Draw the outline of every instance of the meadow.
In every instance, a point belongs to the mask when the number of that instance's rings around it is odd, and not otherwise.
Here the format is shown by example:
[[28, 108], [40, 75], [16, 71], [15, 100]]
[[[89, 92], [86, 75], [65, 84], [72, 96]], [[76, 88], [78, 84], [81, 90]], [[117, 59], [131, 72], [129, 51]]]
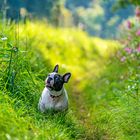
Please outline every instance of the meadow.
[[[27, 22], [26, 24], [18, 23], [19, 24], [6, 25], [0, 24], [0, 105], [0, 139], [5, 140], [14, 140], [21, 139], [26, 140], [30, 139], [37, 140], [54, 140], [52, 139], [61, 140], [77, 139], [94, 140], [129, 140], [139, 139], [140, 135], [140, 123], [139, 82], [139, 75], [138, 66], [137, 59], [132, 59], [128, 57], [128, 61], [121, 60], [121, 56], [123, 51], [122, 45], [116, 41], [110, 40], [105, 40], [98, 38], [89, 36], [83, 31], [73, 28], [55, 28], [41, 22]], [[48, 73], [51, 72], [56, 63], [60, 65], [60, 73], [62, 74], [68, 71], [72, 73], [72, 77], [67, 85], [65, 85], [68, 92], [69, 100], [69, 108], [68, 112], [55, 114], [53, 113], [44, 114], [39, 112], [37, 108], [38, 101], [44, 86], [44, 81]]]

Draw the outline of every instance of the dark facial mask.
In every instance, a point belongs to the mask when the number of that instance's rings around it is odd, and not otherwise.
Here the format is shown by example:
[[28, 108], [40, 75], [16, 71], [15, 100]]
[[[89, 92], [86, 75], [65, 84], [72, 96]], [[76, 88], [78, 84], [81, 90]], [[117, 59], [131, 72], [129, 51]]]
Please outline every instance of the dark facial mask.
[[63, 77], [58, 74], [57, 73], [54, 77], [54, 83], [53, 87], [55, 91], [60, 91], [62, 88], [64, 83], [63, 78]]

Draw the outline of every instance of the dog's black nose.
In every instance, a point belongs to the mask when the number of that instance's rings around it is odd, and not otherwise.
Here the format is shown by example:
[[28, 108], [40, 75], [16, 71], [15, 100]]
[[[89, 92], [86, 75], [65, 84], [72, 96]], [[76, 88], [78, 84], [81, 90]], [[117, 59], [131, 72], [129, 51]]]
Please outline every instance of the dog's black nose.
[[53, 78], [49, 77], [48, 76], [47, 83], [51, 83], [50, 82], [52, 79]]

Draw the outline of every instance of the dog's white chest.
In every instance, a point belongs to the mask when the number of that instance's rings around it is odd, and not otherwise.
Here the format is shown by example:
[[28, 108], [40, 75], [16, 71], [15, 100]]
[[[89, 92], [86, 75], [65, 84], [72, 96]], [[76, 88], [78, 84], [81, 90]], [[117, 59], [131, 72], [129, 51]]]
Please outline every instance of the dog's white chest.
[[52, 98], [50, 95], [51, 94], [50, 91], [46, 88], [45, 87], [42, 93], [41, 97], [39, 101], [39, 109], [43, 112], [47, 111], [45, 110], [50, 110], [52, 109], [58, 111], [62, 111], [67, 109], [68, 107], [68, 99], [67, 94], [65, 89], [63, 89], [63, 92], [61, 96]]

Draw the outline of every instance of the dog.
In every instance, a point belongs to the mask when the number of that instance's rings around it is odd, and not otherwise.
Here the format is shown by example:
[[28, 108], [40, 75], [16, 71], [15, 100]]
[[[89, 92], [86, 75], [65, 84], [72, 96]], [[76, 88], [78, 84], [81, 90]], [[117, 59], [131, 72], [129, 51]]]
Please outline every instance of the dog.
[[69, 80], [71, 76], [71, 73], [65, 73], [62, 77], [59, 73], [58, 75], [58, 71], [59, 65], [56, 65], [54, 68], [53, 72], [49, 74], [48, 75], [45, 81], [45, 87], [39, 100], [38, 107], [41, 112], [46, 112], [50, 110], [57, 111], [57, 112], [60, 111], [64, 111], [68, 110], [68, 97], [66, 89], [64, 87], [64, 83], [68, 83]]

